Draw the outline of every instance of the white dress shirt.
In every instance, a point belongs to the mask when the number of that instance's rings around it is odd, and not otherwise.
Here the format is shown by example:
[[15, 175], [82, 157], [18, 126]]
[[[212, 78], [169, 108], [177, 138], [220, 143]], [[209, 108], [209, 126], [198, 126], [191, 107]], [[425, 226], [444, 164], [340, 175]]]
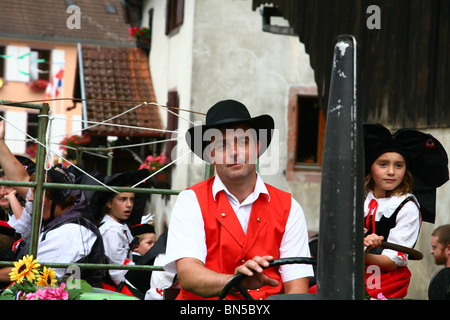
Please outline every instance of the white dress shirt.
[[[197, 259], [205, 263], [207, 251], [203, 217], [201, 211], [195, 192], [189, 189], [181, 192], [178, 197], [171, 214], [166, 255], [165, 270], [172, 272], [176, 272], [175, 261], [181, 258], [188, 257]], [[292, 198], [291, 208], [280, 247], [280, 258], [287, 257], [310, 257], [306, 222], [303, 211], [299, 203]], [[267, 188], [259, 175], [258, 176], [254, 191], [241, 203], [230, 193], [217, 175], [212, 186], [214, 199], [219, 191], [224, 191], [241, 224], [243, 230], [246, 232], [253, 202], [256, 201], [261, 193], [268, 194]], [[313, 276], [312, 265], [290, 264], [292, 265], [284, 265], [279, 267], [283, 283], [294, 279]]]
[[[100, 225], [99, 229], [102, 236], [107, 260], [108, 264], [135, 264], [132, 261], [132, 253], [129, 245], [133, 239], [130, 229], [125, 223], [119, 223], [109, 215], [105, 215]], [[109, 272], [111, 278], [116, 285], [119, 285], [121, 282], [126, 280], [125, 276], [128, 270], [117, 270], [111, 269]]]
[[[37, 257], [42, 265], [46, 262], [63, 263], [72, 263], [80, 260], [89, 254], [97, 238], [97, 236], [92, 231], [85, 227], [75, 223], [68, 223], [51, 230], [46, 233], [44, 242], [40, 236], [37, 249]], [[26, 200], [26, 203], [21, 218], [15, 221], [16, 232], [20, 233], [25, 242], [29, 241], [32, 220], [31, 216], [32, 212], [32, 202]], [[62, 277], [66, 272], [66, 268], [54, 268], [57, 277]], [[29, 193], [26, 198], [28, 199]]]

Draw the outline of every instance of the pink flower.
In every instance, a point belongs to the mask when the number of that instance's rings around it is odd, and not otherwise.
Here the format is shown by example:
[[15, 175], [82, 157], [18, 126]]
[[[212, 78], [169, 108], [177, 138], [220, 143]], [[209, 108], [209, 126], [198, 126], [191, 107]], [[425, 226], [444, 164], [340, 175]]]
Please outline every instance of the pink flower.
[[40, 289], [38, 290], [34, 293], [29, 294], [26, 296], [26, 300], [68, 300], [68, 291], [65, 290], [65, 283], [62, 283], [60, 287], [45, 287], [44, 289]]
[[156, 171], [162, 169], [167, 162], [167, 158], [163, 152], [161, 152], [158, 156], [148, 155], [145, 160], [138, 169], [148, 169], [151, 173]]
[[378, 293], [377, 298], [370, 298], [370, 300], [388, 300], [382, 293]]
[[159, 162], [159, 164], [165, 164], [167, 160], [167, 157], [166, 156], [162, 156]]

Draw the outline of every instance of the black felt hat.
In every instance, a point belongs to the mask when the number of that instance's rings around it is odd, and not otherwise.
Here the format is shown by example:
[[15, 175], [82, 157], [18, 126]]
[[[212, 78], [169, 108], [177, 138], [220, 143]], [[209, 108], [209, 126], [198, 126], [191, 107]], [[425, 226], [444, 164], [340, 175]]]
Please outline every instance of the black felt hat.
[[380, 124], [364, 124], [364, 142], [366, 175], [370, 172], [371, 165], [380, 155], [386, 152], [397, 152], [403, 155], [405, 159], [407, 168], [411, 173], [413, 177], [413, 192], [419, 201], [421, 207], [422, 217], [423, 221], [434, 223], [435, 217], [435, 208], [436, 188], [442, 185], [449, 180], [448, 161], [447, 153], [441, 143], [433, 136], [414, 129], [401, 129], [393, 133]]
[[24, 167], [28, 174], [29, 175], [31, 176], [35, 171], [35, 167], [36, 167], [35, 163], [30, 159], [24, 156], [16, 155], [15, 156]]
[[[15, 155], [15, 158], [23, 165], [29, 176], [30, 176], [34, 173], [35, 169], [35, 163], [30, 159], [24, 156], [19, 155]], [[2, 166], [0, 164], [0, 175], [3, 176], [4, 174]]]
[[141, 223], [143, 224], [139, 224], [133, 225], [129, 227], [133, 237], [147, 233], [155, 233], [155, 229], [154, 226], [147, 223]]
[[365, 170], [366, 174], [370, 173], [370, 170], [373, 163], [380, 155], [386, 152], [398, 152], [404, 157], [408, 167], [410, 160], [408, 154], [404, 148], [401, 142], [396, 141], [390, 130], [382, 125], [377, 123], [377, 124], [363, 124], [364, 132], [364, 140], [365, 162]]
[[262, 115], [252, 118], [246, 106], [240, 102], [233, 100], [224, 100], [217, 103], [210, 108], [206, 115], [206, 121], [204, 125], [195, 126], [190, 128], [186, 133], [186, 141], [191, 150], [198, 156], [206, 162], [210, 162], [208, 158], [204, 153], [204, 150], [210, 141], [205, 134], [209, 129], [229, 128], [239, 124], [244, 124], [255, 130], [257, 137], [261, 144], [259, 155], [263, 154], [270, 144], [272, 138], [274, 126], [274, 119], [269, 115]]
[[[73, 184], [75, 180], [75, 176], [62, 166], [62, 164], [58, 164], [50, 168], [47, 172], [47, 176], [51, 183], [66, 184]], [[51, 194], [51, 200], [53, 200], [53, 203], [56, 204], [60, 203], [71, 193], [71, 189], [57, 188], [53, 188]]]

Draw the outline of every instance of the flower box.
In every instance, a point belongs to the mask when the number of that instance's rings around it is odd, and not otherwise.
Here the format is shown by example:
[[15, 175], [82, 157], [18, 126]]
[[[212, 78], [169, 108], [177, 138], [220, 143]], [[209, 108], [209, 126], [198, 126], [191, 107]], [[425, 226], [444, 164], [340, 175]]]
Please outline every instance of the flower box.
[[28, 85], [29, 88], [34, 91], [39, 92], [44, 92], [46, 89], [48, 85], [48, 81], [41, 79], [37, 79], [39, 80], [34, 80], [29, 82]]

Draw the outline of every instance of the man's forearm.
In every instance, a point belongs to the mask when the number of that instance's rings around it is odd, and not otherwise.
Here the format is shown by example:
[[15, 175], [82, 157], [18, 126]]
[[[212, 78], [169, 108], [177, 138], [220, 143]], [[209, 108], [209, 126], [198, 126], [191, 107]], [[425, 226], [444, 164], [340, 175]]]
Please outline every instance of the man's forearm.
[[183, 289], [201, 297], [206, 298], [219, 296], [224, 287], [233, 276], [230, 274], [221, 274], [206, 268], [202, 262], [193, 258], [183, 258], [177, 261], [177, 265], [178, 277], [183, 288]]

